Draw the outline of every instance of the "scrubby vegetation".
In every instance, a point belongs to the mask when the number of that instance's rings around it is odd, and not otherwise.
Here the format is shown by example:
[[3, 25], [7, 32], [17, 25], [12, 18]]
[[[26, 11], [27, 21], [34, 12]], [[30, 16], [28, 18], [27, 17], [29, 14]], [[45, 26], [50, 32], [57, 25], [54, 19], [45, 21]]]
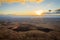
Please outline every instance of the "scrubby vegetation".
[[60, 40], [60, 30], [58, 31], [59, 30], [50, 29], [52, 28], [48, 29], [50, 28], [46, 28], [38, 26], [31, 24], [27, 23], [23, 24], [23, 23], [14, 22], [10, 23], [11, 22], [7, 23], [9, 22], [0, 22], [0, 40]]

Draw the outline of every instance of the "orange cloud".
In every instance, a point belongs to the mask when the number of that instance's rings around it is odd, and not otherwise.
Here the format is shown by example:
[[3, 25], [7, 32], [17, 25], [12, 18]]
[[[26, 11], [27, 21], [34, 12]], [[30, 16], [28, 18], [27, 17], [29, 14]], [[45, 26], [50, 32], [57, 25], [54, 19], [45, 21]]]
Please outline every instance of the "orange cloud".
[[44, 1], [45, 0], [29, 0], [29, 2], [35, 2], [40, 3]]
[[19, 3], [17, 2], [24, 4], [25, 4], [25, 0], [7, 0], [8, 3], [17, 3], [15, 2]]
[[37, 3], [40, 3], [44, 1], [45, 0], [36, 0]]
[[26, 0], [0, 0], [1, 3], [7, 2], [8, 3], [13, 3], [17, 2], [24, 3], [29, 2], [27, 1], [31, 2], [35, 2], [40, 3], [44, 1], [45, 0], [28, 0], [28, 1]]
[[23, 4], [27, 1], [25, 0], [0, 0], [0, 4], [5, 2], [8, 3], [14, 3], [18, 2]]
[[29, 2], [36, 2], [36, 0], [29, 0]]

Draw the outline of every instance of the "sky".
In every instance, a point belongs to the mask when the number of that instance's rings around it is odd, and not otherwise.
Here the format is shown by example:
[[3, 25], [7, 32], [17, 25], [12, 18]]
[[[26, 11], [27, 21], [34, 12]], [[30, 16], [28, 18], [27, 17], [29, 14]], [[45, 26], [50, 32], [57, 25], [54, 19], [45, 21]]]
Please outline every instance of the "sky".
[[51, 10], [60, 9], [60, 5], [58, 4], [60, 4], [60, 0], [21, 0], [23, 1], [19, 0], [0, 0], [0, 14], [7, 15], [36, 15], [35, 11], [40, 10]]

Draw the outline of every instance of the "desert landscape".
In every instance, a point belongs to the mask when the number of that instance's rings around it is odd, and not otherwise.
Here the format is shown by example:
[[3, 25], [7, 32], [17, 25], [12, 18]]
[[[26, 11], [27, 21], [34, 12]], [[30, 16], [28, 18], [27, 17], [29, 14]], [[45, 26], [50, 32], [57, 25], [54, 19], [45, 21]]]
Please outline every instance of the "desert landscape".
[[[60, 22], [60, 21], [58, 21], [57, 21], [53, 19], [58, 19], [59, 20], [59, 18], [16, 18], [14, 19], [19, 19], [19, 22], [18, 20], [14, 20], [13, 22], [9, 20], [11, 20], [13, 19], [8, 20], [6, 19], [0, 21], [0, 40], [60, 40], [60, 24], [59, 26]], [[47, 20], [49, 21], [44, 21]], [[50, 21], [50, 19], [51, 19], [51, 20]], [[6, 20], [6, 21], [5, 22], [5, 20]]]
[[0, 40], [60, 40], [60, 0], [0, 0]]

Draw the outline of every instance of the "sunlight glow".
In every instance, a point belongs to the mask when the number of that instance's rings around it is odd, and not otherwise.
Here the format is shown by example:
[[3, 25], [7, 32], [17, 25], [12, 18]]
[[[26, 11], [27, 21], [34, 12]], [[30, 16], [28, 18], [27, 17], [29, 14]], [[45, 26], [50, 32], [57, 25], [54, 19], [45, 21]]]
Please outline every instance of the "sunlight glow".
[[43, 10], [38, 10], [34, 12], [38, 15], [41, 15], [43, 12]]

